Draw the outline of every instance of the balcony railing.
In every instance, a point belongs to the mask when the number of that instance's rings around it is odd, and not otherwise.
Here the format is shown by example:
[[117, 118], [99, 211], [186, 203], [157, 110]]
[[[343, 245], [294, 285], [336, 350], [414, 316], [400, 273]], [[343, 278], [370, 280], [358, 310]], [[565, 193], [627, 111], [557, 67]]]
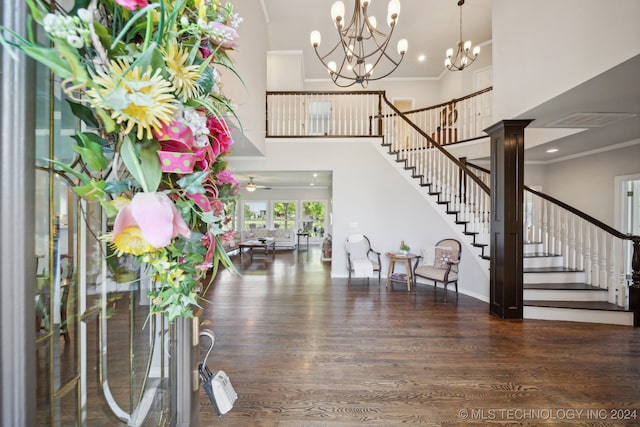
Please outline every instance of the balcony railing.
[[[326, 91], [324, 92], [267, 92], [266, 105], [266, 137], [357, 137], [382, 136], [382, 121], [389, 119], [401, 120], [394, 111], [385, 112], [383, 106], [384, 91]], [[490, 123], [492, 87], [489, 87], [475, 93], [434, 106], [405, 112], [406, 117], [415, 123], [437, 142], [444, 145], [484, 137], [483, 129]]]

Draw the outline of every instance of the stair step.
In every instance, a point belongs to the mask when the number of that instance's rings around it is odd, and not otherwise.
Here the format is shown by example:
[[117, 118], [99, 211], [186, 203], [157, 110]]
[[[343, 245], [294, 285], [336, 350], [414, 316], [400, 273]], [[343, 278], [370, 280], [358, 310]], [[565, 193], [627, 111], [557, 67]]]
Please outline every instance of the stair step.
[[523, 299], [530, 301], [563, 301], [586, 302], [604, 302], [608, 301], [609, 295], [608, 290], [591, 286], [584, 284], [575, 283], [571, 284], [561, 283], [555, 283], [553, 284], [523, 284]]
[[555, 267], [551, 266], [552, 267], [533, 267], [523, 268], [523, 283], [531, 284], [534, 283], [570, 283], [585, 282], [585, 274], [584, 270], [574, 269], [559, 266]]
[[523, 265], [524, 269], [537, 268], [541, 268], [562, 267], [564, 262], [563, 256], [557, 255], [551, 255], [539, 256], [523, 255]]
[[487, 247], [490, 245], [483, 243], [479, 243], [473, 242], [471, 245], [475, 247], [482, 248]]
[[524, 300], [523, 317], [527, 319], [534, 319], [560, 321], [568, 321], [594, 323], [622, 325], [633, 326], [634, 313], [608, 302], [592, 301], [536, 301]]
[[598, 287], [579, 282], [573, 283], [563, 282], [565, 283], [537, 283], [523, 284], [523, 289], [565, 290], [583, 290], [602, 291], [603, 289]]
[[629, 312], [624, 308], [608, 302], [602, 301], [575, 301], [535, 300], [524, 300], [523, 305], [527, 306], [544, 307], [565, 308], [591, 310], [601, 310], [621, 312]]

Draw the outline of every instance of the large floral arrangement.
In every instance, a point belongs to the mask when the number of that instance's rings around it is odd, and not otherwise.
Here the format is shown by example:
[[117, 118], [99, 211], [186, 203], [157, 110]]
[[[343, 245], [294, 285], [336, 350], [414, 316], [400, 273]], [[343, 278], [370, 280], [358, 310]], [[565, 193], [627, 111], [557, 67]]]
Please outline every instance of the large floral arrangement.
[[220, 264], [227, 266], [231, 264], [223, 248], [224, 202], [237, 196], [239, 188], [224, 159], [232, 143], [229, 120], [236, 120], [231, 102], [223, 93], [220, 71], [226, 68], [235, 74], [228, 52], [237, 46], [237, 29], [242, 20], [233, 10], [232, 5], [221, 0], [79, 0], [71, 10], [63, 11], [58, 5], [28, 0], [32, 18], [46, 34], [46, 44], [38, 43], [34, 35], [25, 38], [4, 27], [0, 40], [6, 48], [19, 50], [45, 65], [57, 76], [73, 112], [82, 122], [81, 130], [70, 140], [79, 156], [72, 165], [51, 160], [54, 167], [74, 180], [74, 190], [81, 198], [99, 202], [114, 221], [111, 232], [102, 236], [118, 257], [129, 253], [149, 268], [157, 285], [150, 293], [153, 313], [164, 313], [170, 321], [178, 317], [191, 317], [203, 282], [214, 277]]

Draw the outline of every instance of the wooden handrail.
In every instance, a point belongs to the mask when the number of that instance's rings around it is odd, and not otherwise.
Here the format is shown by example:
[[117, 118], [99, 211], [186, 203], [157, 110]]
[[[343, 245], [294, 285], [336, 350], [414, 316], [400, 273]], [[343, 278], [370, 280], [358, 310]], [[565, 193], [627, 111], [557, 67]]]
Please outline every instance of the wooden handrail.
[[455, 103], [478, 96], [484, 93], [491, 91], [494, 88], [491, 86], [471, 94], [464, 96], [460, 98], [455, 98], [449, 101], [439, 104], [427, 107], [406, 111], [405, 110], [404, 114], [412, 114], [418, 112], [426, 111], [439, 108], [450, 105], [450, 104]]
[[387, 98], [385, 93], [383, 93], [382, 97], [389, 108], [390, 108], [410, 126], [426, 139], [433, 146], [437, 147], [438, 150], [461, 169], [465, 171], [472, 180], [485, 192], [490, 195], [491, 193], [490, 188], [483, 182], [472, 172], [457, 158], [450, 153], [432, 138], [412, 121], [406, 117], [406, 115], [398, 110]]
[[[524, 188], [528, 191], [537, 196], [561, 207], [595, 226], [612, 235], [623, 240], [640, 241], [640, 236], [637, 236], [623, 233], [587, 214], [565, 203], [546, 194], [533, 189], [525, 185]], [[481, 171], [490, 175], [490, 170], [466, 161], [466, 165], [470, 167]]]
[[528, 191], [552, 203], [557, 205], [601, 229], [615, 237], [625, 240], [637, 241], [640, 242], [640, 236], [623, 233], [587, 214], [559, 200], [538, 191], [532, 189], [525, 185], [524, 188]]

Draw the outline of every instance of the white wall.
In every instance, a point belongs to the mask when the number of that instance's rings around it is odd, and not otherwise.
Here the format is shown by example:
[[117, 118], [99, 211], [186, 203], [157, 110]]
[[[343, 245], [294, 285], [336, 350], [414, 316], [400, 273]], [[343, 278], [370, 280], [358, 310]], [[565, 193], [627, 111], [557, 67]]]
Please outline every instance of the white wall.
[[614, 177], [619, 176], [636, 174], [640, 173], [640, 140], [636, 140], [634, 145], [619, 149], [549, 164], [545, 167], [545, 179], [543, 185], [543, 191], [552, 196], [579, 209], [610, 226], [615, 227], [614, 210]]
[[587, 80], [640, 53], [640, 1], [636, 0], [494, 0], [492, 19], [494, 85], [494, 121], [513, 118]]
[[264, 100], [266, 88], [266, 80], [267, 70], [266, 66], [267, 38], [267, 27], [262, 10], [254, 0], [235, 0], [233, 3], [235, 12], [245, 19], [239, 28], [239, 47], [229, 54], [235, 64], [235, 69], [242, 80], [242, 82], [232, 73], [222, 67], [218, 67], [221, 73], [224, 93], [238, 106], [236, 113], [241, 119], [241, 123], [245, 136], [256, 146], [259, 151], [264, 152], [265, 119], [265, 105]]
[[[382, 252], [398, 250], [403, 239], [416, 254], [424, 249], [433, 247], [438, 240], [447, 237], [462, 239], [462, 229], [454, 225], [450, 218], [443, 219], [444, 206], [436, 206], [434, 201], [408, 177], [407, 171], [398, 172], [395, 160], [378, 152], [380, 143], [379, 139], [337, 140], [278, 140], [270, 139], [267, 143], [267, 157], [263, 159], [229, 159], [231, 168], [238, 171], [261, 170], [331, 170], [333, 174], [333, 244], [332, 277], [346, 277], [347, 273], [344, 244], [348, 235], [354, 233], [364, 233], [369, 237], [375, 249]], [[464, 246], [461, 267], [460, 291], [488, 300], [488, 264], [480, 260], [477, 251]], [[383, 255], [383, 277], [389, 264]]]
[[[405, 99], [414, 99], [414, 108], [421, 108], [441, 103], [439, 80], [433, 79], [409, 80], [394, 79], [393, 77], [388, 77], [382, 80], [370, 82], [367, 88], [363, 89], [360, 85], [354, 85], [346, 90], [363, 90], [378, 91], [382, 90], [386, 92], [387, 97], [391, 102], [394, 98]], [[306, 80], [304, 90], [309, 91], [337, 91], [341, 89], [334, 84], [328, 77], [326, 80], [319, 81], [315, 80]]]
[[462, 71], [444, 71], [439, 81], [439, 93], [440, 103], [449, 101], [452, 99], [467, 95], [484, 88], [477, 88], [475, 83], [476, 77], [476, 73], [487, 68], [492, 66], [493, 45], [491, 41], [481, 44], [481, 51], [477, 59], [469, 66]]

